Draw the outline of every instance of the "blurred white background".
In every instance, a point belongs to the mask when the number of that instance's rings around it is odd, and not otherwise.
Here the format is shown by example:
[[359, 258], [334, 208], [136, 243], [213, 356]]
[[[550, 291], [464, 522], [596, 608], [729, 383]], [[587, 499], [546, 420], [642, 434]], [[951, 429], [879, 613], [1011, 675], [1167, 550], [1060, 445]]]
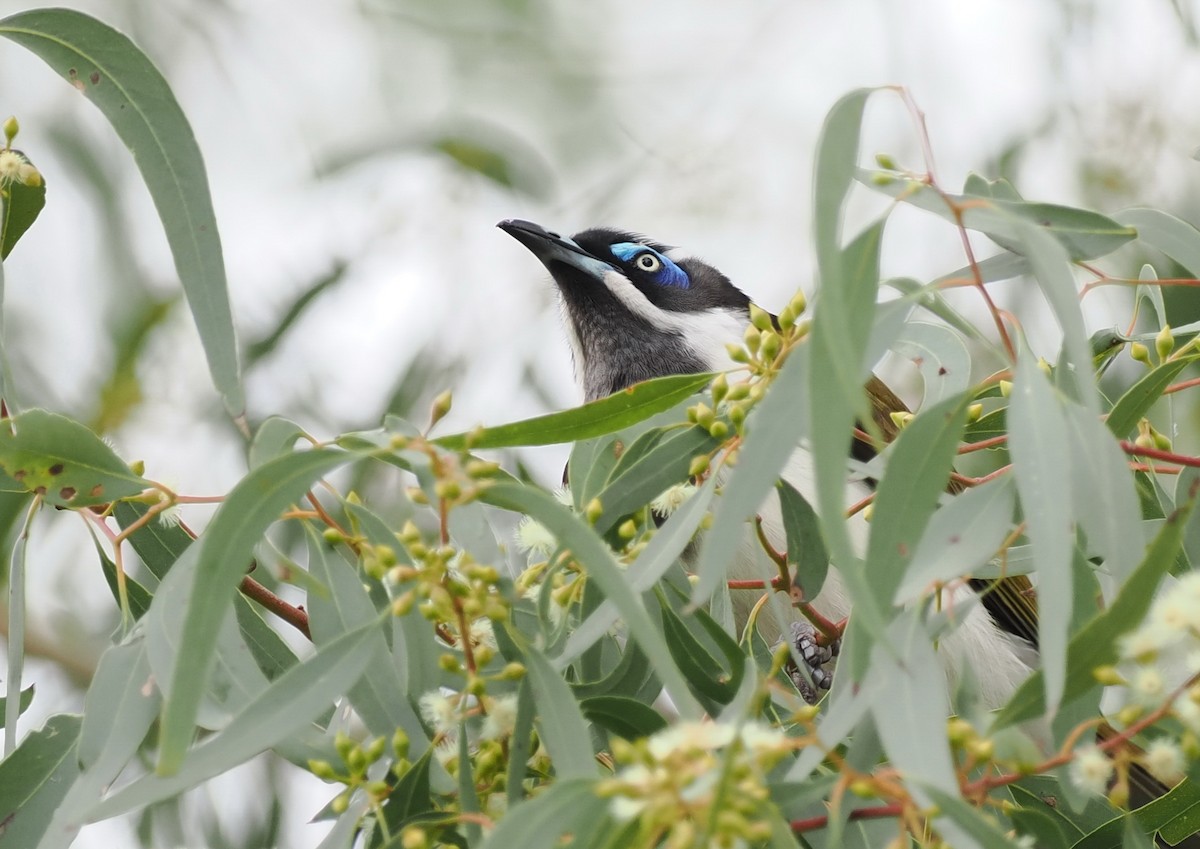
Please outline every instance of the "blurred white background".
[[[1190, 0], [1096, 3], [1074, 0], [682, 2], [487, 0], [331, 3], [219, 0], [67, 2], [129, 34], [159, 64], [191, 121], [206, 159], [227, 262], [234, 315], [244, 349], [269, 338], [303, 292], [343, 268], [266, 353], [246, 360], [250, 419], [288, 415], [320, 437], [376, 425], [388, 408], [423, 424], [431, 397], [452, 386], [456, 403], [443, 432], [548, 412], [578, 401], [548, 277], [527, 251], [493, 226], [502, 217], [524, 217], [565, 233], [602, 223], [637, 230], [705, 256], [767, 308], [778, 308], [797, 287], [812, 288], [810, 201], [813, 149], [825, 113], [839, 96], [858, 86], [905, 85], [926, 113], [941, 185], [956, 190], [969, 171], [1011, 178], [1029, 198], [1110, 210], [1145, 202], [1200, 222], [1194, 150], [1200, 142], [1200, 54]], [[105, 431], [123, 457], [146, 460], [148, 475], [193, 496], [225, 493], [245, 472], [244, 449], [208, 378], [157, 216], [129, 155], [99, 113], [37, 58], [15, 44], [0, 41], [0, 118], [14, 113], [23, 126], [17, 143], [44, 173], [49, 191], [46, 211], [6, 262], [5, 322], [21, 400], [77, 417]], [[36, 529], [29, 594], [31, 657], [25, 676], [39, 687], [22, 731], [81, 704], [81, 687], [116, 622], [86, 530], [71, 515], [43, 515]], [[253, 830], [278, 815], [280, 847], [315, 847], [325, 827], [303, 824], [332, 794], [327, 786], [286, 765], [259, 760], [195, 796], [178, 828], [188, 845], [258, 846]], [[929, 216], [899, 209], [889, 230], [884, 271], [927, 279], [964, 264], [957, 233]], [[881, 94], [869, 107], [863, 161], [884, 150], [905, 166], [923, 169], [914, 128], [896, 97]], [[1020, 282], [994, 287], [1053, 358], [1054, 332]], [[1105, 291], [1086, 300], [1094, 330], [1128, 315], [1127, 295]], [[78, 847], [133, 845], [135, 821], [85, 829]], [[566, 449], [544, 449], [519, 456], [534, 476], [550, 485], [559, 476]], [[163, 812], [148, 845], [171, 845], [169, 814]], [[883, 208], [877, 200], [853, 205], [859, 218]], [[30, 7], [0, 0], [3, 15]], [[185, 518], [201, 526], [207, 514], [198, 508]], [[144, 318], [169, 301], [161, 322]]]

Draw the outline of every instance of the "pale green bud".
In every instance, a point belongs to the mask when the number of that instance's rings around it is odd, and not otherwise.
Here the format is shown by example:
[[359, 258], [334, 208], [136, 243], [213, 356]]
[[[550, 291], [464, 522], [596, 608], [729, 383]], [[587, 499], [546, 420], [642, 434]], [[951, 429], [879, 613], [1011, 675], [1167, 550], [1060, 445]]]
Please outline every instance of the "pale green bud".
[[446, 390], [438, 395], [434, 400], [431, 406], [430, 419], [430, 428], [437, 424], [450, 410], [452, 405], [452, 394], [450, 390]]
[[761, 331], [768, 331], [773, 330], [773, 323], [770, 314], [765, 310], [752, 302], [749, 307], [750, 320], [753, 326]]
[[1174, 349], [1175, 345], [1175, 341], [1169, 323], [1160, 330], [1155, 339], [1155, 348], [1160, 362], [1166, 360]]

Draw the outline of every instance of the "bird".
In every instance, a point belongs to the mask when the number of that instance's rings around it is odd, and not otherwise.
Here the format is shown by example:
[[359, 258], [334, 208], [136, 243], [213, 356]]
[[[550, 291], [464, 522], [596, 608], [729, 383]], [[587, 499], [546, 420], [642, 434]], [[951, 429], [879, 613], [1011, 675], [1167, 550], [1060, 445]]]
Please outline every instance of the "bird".
[[[558, 290], [562, 321], [572, 352], [575, 374], [586, 402], [602, 398], [644, 380], [672, 375], [727, 371], [735, 367], [726, 345], [740, 346], [750, 318], [751, 299], [721, 271], [693, 254], [629, 231], [605, 227], [590, 228], [566, 237], [525, 220], [507, 219], [496, 225], [540, 259]], [[990, 585], [983, 604], [961, 603], [974, 591], [969, 585], [948, 591], [944, 609], [965, 611], [955, 629], [939, 640], [938, 652], [952, 689], [966, 669], [988, 671], [977, 679], [979, 702], [986, 709], [1001, 708], [1037, 662], [1036, 629], [1022, 611], [1004, 602], [1015, 597]], [[768, 642], [791, 640], [808, 665], [812, 682], [826, 690], [831, 682], [826, 668], [832, 653], [818, 645], [813, 627], [796, 611], [791, 621], [779, 621], [768, 605], [759, 613], [758, 630]], [[816, 503], [812, 456], [802, 444], [792, 453], [780, 475], [811, 503]], [[834, 622], [850, 615], [850, 602], [834, 565], [812, 607]], [[755, 535], [748, 531], [726, 576], [731, 579], [760, 578]], [[779, 503], [771, 494], [759, 509], [767, 541], [782, 552], [787, 544]], [[887, 408], [905, 409], [901, 400], [874, 376], [867, 387], [879, 423], [892, 427]], [[848, 520], [851, 536], [860, 554], [865, 551], [869, 528], [860, 514]], [[734, 614], [739, 629], [744, 625], [754, 600], [744, 593], [734, 593]], [[847, 506], [870, 493], [871, 482], [847, 479]], [[875, 452], [868, 442], [856, 441], [853, 454], [862, 461]], [[801, 676], [792, 675], [803, 695], [811, 700], [817, 695]]]

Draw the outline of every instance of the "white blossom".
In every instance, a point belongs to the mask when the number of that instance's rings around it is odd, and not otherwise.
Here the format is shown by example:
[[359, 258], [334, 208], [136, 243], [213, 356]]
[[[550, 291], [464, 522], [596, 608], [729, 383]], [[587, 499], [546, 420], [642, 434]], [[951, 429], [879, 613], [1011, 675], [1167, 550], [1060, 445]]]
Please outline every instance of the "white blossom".
[[568, 485], [564, 485], [554, 491], [553, 496], [558, 503], [573, 510], [574, 505], [573, 495]]
[[1148, 745], [1142, 762], [1146, 769], [1156, 778], [1168, 785], [1173, 785], [1183, 778], [1186, 767], [1186, 762], [1182, 751], [1175, 742], [1164, 738], [1159, 738]]
[[651, 503], [651, 507], [658, 513], [669, 516], [679, 509], [696, 491], [697, 487], [690, 483], [682, 483], [670, 487], [654, 499]]
[[734, 726], [715, 722], [681, 722], [653, 735], [647, 743], [649, 753], [656, 760], [662, 761], [677, 751], [713, 750], [724, 747], [733, 741], [735, 734]]
[[1200, 706], [1186, 694], [1177, 697], [1173, 705], [1173, 711], [1176, 718], [1189, 730], [1196, 734], [1200, 734]]
[[554, 536], [544, 525], [530, 517], [526, 516], [517, 527], [515, 537], [517, 548], [523, 552], [531, 554], [535, 554], [545, 557], [550, 555], [558, 545]]
[[457, 729], [459, 721], [459, 716], [455, 700], [451, 697], [437, 690], [424, 693], [419, 699], [419, 706], [421, 715], [428, 725], [434, 729], [436, 733], [446, 735], [453, 734]]
[[1114, 767], [1111, 760], [1094, 745], [1088, 745], [1078, 750], [1069, 771], [1072, 782], [1080, 789], [1093, 794], [1102, 795], [1106, 792], [1108, 783], [1112, 776]]
[[1161, 701], [1165, 695], [1166, 685], [1160, 671], [1154, 667], [1143, 667], [1137, 671], [1131, 683], [1133, 693], [1138, 702], [1147, 705], [1152, 705]]
[[786, 736], [779, 728], [755, 722], [748, 722], [741, 728], [740, 735], [741, 741], [748, 751], [756, 756], [778, 753], [787, 749], [788, 745]]
[[516, 725], [517, 709], [517, 697], [513, 695], [504, 695], [492, 700], [481, 731], [481, 738], [487, 740], [504, 738], [511, 735]]

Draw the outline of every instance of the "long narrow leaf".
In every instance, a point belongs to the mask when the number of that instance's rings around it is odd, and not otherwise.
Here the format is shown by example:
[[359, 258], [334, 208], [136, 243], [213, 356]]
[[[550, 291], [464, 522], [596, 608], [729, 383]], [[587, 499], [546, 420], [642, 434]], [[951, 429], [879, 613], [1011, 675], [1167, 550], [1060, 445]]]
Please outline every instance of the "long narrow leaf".
[[505, 447], [547, 445], [588, 439], [617, 431], [670, 408], [696, 392], [712, 379], [712, 374], [691, 374], [665, 377], [639, 383], [606, 397], [568, 410], [471, 432], [440, 437], [433, 441], [449, 450], [461, 450], [469, 445], [472, 450]]
[[169, 85], [148, 57], [127, 37], [98, 20], [77, 11], [59, 8], [30, 10], [0, 20], [0, 35], [31, 50], [98, 107], [130, 150], [158, 210], [206, 355], [213, 380], [231, 416], [241, 418], [245, 405], [221, 245], [202, 156], [192, 130]]
[[195, 718], [212, 663], [220, 626], [227, 613], [232, 594], [250, 562], [253, 549], [269, 526], [289, 504], [297, 500], [321, 475], [352, 459], [354, 455], [336, 449], [316, 449], [306, 452], [282, 456], [255, 469], [235, 487], [218, 510], [199, 544], [198, 564], [182, 628], [181, 645], [167, 689], [160, 733], [159, 773], [166, 776], [178, 768], [192, 736]]

